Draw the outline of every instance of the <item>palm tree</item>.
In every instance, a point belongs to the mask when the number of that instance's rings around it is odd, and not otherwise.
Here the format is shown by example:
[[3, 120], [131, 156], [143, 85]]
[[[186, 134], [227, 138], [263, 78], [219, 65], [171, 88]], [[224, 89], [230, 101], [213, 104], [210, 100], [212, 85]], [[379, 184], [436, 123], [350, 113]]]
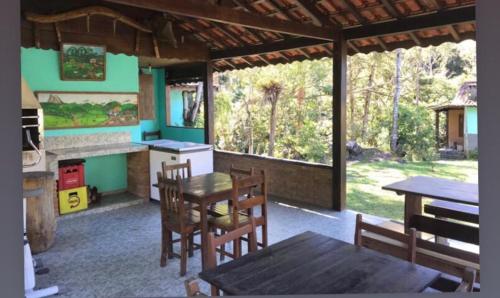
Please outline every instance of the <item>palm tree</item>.
[[274, 81], [269, 81], [269, 82], [261, 86], [261, 88], [264, 93], [264, 101], [271, 103], [271, 113], [270, 126], [269, 141], [268, 156], [274, 156], [274, 150], [275, 138], [276, 126], [277, 118], [276, 120], [277, 108], [277, 104], [280, 95], [283, 89], [283, 87], [281, 83]]

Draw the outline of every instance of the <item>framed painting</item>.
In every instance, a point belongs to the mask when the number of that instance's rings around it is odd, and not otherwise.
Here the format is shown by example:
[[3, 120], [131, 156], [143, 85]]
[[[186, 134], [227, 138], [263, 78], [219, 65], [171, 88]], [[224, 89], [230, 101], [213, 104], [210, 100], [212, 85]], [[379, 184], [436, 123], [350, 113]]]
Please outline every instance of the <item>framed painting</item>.
[[60, 51], [61, 79], [64, 80], [71, 80], [78, 81], [82, 80], [95, 81], [103, 81], [106, 77], [106, 47], [99, 45], [92, 45], [72, 43], [61, 43]]
[[83, 128], [96, 127], [137, 125], [139, 123], [138, 106], [138, 93], [117, 93], [95, 92], [73, 92], [51, 91], [39, 91], [35, 93], [42, 107], [44, 115], [44, 129]]

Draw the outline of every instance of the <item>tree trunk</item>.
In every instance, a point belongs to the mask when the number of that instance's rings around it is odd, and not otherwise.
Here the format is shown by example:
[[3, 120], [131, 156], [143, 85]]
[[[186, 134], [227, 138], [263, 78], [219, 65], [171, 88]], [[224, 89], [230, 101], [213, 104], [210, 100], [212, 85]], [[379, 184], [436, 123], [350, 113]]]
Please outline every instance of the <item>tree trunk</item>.
[[366, 133], [368, 124], [369, 113], [369, 109], [371, 102], [372, 91], [374, 80], [375, 66], [375, 62], [373, 62], [370, 67], [370, 69], [367, 88], [365, 92], [364, 110], [363, 117], [361, 135], [361, 139], [364, 143], [366, 137]]
[[402, 53], [401, 49], [396, 49], [396, 63], [395, 86], [395, 90], [393, 100], [393, 118], [390, 147], [392, 152], [396, 154], [398, 147], [398, 125], [399, 103], [401, 88], [401, 71]]
[[421, 94], [420, 81], [420, 77], [422, 61], [422, 49], [419, 47], [417, 50], [417, 57], [415, 77], [415, 103], [418, 107], [419, 103]]
[[268, 155], [272, 157], [274, 156], [275, 135], [276, 127], [277, 101], [271, 103], [271, 118], [270, 125], [269, 144]]
[[196, 121], [197, 113], [198, 115], [199, 108], [201, 104], [203, 92], [203, 83], [199, 82], [201, 83], [198, 83], [197, 88], [196, 95], [194, 103], [192, 110], [190, 114], [190, 122], [193, 123]]
[[353, 76], [352, 66], [347, 69], [349, 69], [348, 82], [348, 90], [349, 98], [350, 118], [350, 133], [351, 131], [350, 139], [356, 139], [355, 132], [355, 117], [354, 119], [355, 113], [355, 103], [353, 83], [354, 83]]

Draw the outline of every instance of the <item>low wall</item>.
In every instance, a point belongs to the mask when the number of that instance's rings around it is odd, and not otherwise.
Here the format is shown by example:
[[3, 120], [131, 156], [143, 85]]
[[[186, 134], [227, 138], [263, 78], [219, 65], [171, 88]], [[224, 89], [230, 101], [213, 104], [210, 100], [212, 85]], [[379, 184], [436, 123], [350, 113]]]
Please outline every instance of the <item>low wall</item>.
[[332, 166], [320, 164], [289, 160], [258, 156], [224, 151], [214, 150], [214, 171], [223, 172], [228, 173], [231, 163], [236, 167], [247, 168], [253, 167], [257, 170], [265, 169], [268, 179], [268, 193], [271, 195], [327, 208], [332, 208]]

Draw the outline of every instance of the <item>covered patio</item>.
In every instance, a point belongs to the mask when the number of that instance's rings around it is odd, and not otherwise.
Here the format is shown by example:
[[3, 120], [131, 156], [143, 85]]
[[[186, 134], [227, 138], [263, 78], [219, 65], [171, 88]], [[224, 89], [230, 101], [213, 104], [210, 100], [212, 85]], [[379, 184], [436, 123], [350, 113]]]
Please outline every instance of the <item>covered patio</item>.
[[[355, 243], [355, 228], [361, 221], [354, 212], [346, 209], [346, 138], [347, 56], [359, 53], [390, 51], [399, 48], [422, 47], [475, 38], [475, 1], [426, 1], [402, 0], [384, 1], [324, 0], [242, 1], [238, 0], [202, 1], [105, 0], [101, 1], [54, 1], [49, 3], [33, 0], [23, 2], [22, 43], [23, 48], [51, 49], [58, 50], [61, 42], [104, 44], [110, 53], [137, 57], [140, 71], [160, 73], [164, 80], [154, 91], [161, 93], [171, 85], [203, 82], [203, 142], [214, 146], [215, 136], [214, 73], [232, 70], [329, 57], [333, 60], [332, 122], [333, 132], [333, 166], [213, 150], [213, 172], [229, 173], [232, 165], [266, 171], [268, 202], [269, 246], [308, 230], [349, 243]], [[50, 273], [36, 278], [40, 287], [59, 284], [61, 297], [97, 296], [185, 296], [184, 281], [207, 268], [202, 265], [206, 258], [199, 249], [189, 258], [186, 277], [178, 277], [179, 259], [169, 259], [166, 267], [159, 266], [162, 229], [159, 203], [149, 201], [149, 191], [143, 204], [80, 217], [58, 219], [57, 239], [53, 247], [39, 256], [51, 269]], [[396, 230], [407, 237], [411, 215], [422, 213], [421, 197], [415, 195], [420, 206], [405, 204], [405, 226], [399, 224]], [[159, 123], [160, 137], [169, 138], [174, 134], [184, 141], [192, 142], [192, 131], [169, 127]], [[144, 168], [133, 177], [129, 168], [128, 191], [140, 197], [145, 196], [140, 176], [150, 174]], [[166, 101], [140, 105], [141, 112], [168, 118]], [[366, 214], [363, 219], [374, 225], [391, 223], [386, 219]], [[129, 166], [148, 162], [128, 157]], [[210, 294], [210, 284], [202, 282], [201, 291]], [[140, 123], [140, 134], [152, 132], [147, 126]], [[203, 246], [204, 236], [196, 236], [195, 241]], [[388, 254], [401, 255], [401, 246]], [[480, 261], [471, 252], [466, 258]], [[447, 272], [458, 271], [457, 266], [452, 266]], [[374, 250], [383, 249], [374, 244]]]

